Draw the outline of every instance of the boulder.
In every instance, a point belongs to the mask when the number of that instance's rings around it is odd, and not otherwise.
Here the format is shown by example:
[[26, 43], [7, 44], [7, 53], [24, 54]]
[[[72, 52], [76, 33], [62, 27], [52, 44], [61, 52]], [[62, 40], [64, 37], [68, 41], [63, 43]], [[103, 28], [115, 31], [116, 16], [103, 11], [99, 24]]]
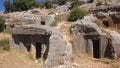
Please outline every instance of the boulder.
[[55, 22], [55, 21], [54, 17], [55, 19], [55, 14], [49, 14], [51, 15], [41, 16], [41, 21], [44, 21], [45, 23], [45, 25], [49, 25], [54, 22]]
[[71, 45], [66, 45], [66, 44], [62, 38], [60, 36], [56, 35], [52, 35], [50, 38], [50, 42], [48, 55], [46, 60], [43, 65], [43, 68], [52, 68], [57, 67], [61, 65], [64, 65], [69, 66], [70, 61], [71, 61], [72, 47]]
[[57, 6], [56, 8], [56, 12], [60, 14], [65, 14], [69, 12], [69, 8], [71, 7], [71, 2], [67, 2], [65, 5]]
[[[31, 52], [31, 53], [34, 57], [42, 53], [43, 55], [44, 63], [42, 67], [45, 68], [52, 68], [57, 67], [61, 65], [69, 66], [71, 62], [72, 52], [72, 45], [70, 43], [66, 42], [66, 40], [63, 35], [63, 34], [53, 28], [49, 26], [41, 25], [43, 26], [35, 25], [19, 25], [15, 26], [12, 30], [12, 36], [10, 44], [11, 44], [11, 47], [21, 49], [19, 50], [26, 51]], [[47, 45], [46, 46], [44, 50], [44, 47], [43, 49], [39, 50], [39, 47], [37, 46], [41, 46], [42, 49], [42, 45], [43, 44]], [[35, 58], [38, 59], [43, 57], [37, 57], [39, 58]], [[45, 51], [42, 51], [43, 50]]]
[[118, 32], [114, 31], [110, 31], [110, 36], [112, 48], [113, 50], [112, 49], [113, 53], [112, 54], [114, 58], [120, 58], [120, 41], [119, 43], [120, 38], [120, 34]]
[[110, 3], [111, 1], [111, 4], [116, 5], [120, 5], [120, 1], [118, 0], [107, 0], [107, 3]]
[[[96, 45], [101, 46], [100, 50], [99, 48], [98, 48], [100, 51], [101, 55], [98, 57], [104, 57], [102, 56], [104, 53], [104, 49], [102, 49], [101, 50], [102, 46], [107, 46], [107, 43], [106, 45], [107, 41], [105, 44], [102, 45], [101, 43], [103, 42], [101, 42], [104, 38], [104, 34], [105, 35], [102, 31], [98, 26], [96, 26], [98, 25], [93, 22], [97, 19], [91, 16], [88, 16], [84, 17], [84, 19], [80, 20], [79, 20], [76, 22], [72, 23], [70, 30], [70, 33], [74, 38], [73, 42], [72, 40], [73, 48], [73, 53], [76, 54], [89, 54], [91, 56], [95, 55], [92, 53], [96, 51], [93, 51], [93, 46], [98, 46]], [[99, 43], [94, 44], [97, 40]], [[105, 39], [106, 41], [106, 37]]]
[[78, 21], [73, 23], [71, 27], [71, 31], [70, 29], [71, 34], [74, 34], [78, 32], [92, 35], [103, 35], [103, 33], [99, 27], [98, 28], [97, 24], [93, 23], [92, 21], [84, 20], [80, 20]]

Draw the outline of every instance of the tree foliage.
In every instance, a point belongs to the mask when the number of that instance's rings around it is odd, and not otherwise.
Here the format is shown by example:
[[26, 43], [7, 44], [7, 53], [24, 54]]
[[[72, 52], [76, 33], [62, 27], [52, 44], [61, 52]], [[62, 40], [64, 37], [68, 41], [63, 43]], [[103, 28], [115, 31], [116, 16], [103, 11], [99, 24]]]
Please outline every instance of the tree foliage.
[[44, 8], [45, 7], [45, 3], [43, 2], [35, 2], [34, 5], [34, 7], [39, 8]]
[[5, 10], [6, 12], [10, 12], [11, 10], [11, 5], [10, 0], [5, 0], [4, 4]]
[[13, 0], [13, 4], [15, 7], [16, 12], [17, 11], [21, 11], [30, 9], [34, 6], [35, 0]]
[[82, 19], [87, 13], [85, 11], [78, 7], [75, 8], [74, 7], [70, 13], [70, 14], [68, 18], [69, 21], [77, 21], [75, 20]]
[[46, 1], [45, 4], [45, 8], [48, 9], [52, 8], [52, 2], [50, 1]]
[[4, 4], [5, 10], [6, 8], [5, 12], [9, 12], [18, 11], [22, 11], [30, 9], [33, 7], [36, 7], [36, 0], [13, 0], [13, 2], [10, 2], [10, 0], [5, 0]]
[[66, 4], [67, 0], [58, 0], [58, 4], [61, 5], [62, 5]]

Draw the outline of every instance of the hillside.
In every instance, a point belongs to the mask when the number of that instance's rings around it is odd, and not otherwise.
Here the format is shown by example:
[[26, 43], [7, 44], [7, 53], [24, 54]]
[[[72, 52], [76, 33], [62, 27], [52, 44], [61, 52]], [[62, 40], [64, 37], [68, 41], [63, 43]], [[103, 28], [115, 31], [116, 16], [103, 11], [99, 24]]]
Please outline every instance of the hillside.
[[10, 2], [6, 0], [4, 4], [4, 5], [6, 9], [4, 12], [0, 12], [0, 64], [0, 68], [119, 68], [120, 66], [120, 41], [119, 43], [120, 37], [120, 2], [117, 0], [74, 0], [76, 1], [66, 0], [68, 1], [60, 0], [52, 1], [38, 2], [34, 0], [29, 1], [29, 0], [22, 1], [20, 0], [16, 0], [12, 2]]

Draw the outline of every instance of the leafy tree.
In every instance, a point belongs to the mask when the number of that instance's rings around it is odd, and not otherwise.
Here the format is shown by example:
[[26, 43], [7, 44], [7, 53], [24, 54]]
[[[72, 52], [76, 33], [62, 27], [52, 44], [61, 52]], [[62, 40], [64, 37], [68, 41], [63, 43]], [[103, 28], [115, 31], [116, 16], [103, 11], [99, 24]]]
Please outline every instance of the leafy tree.
[[39, 8], [44, 8], [45, 6], [44, 2], [35, 2], [34, 5], [34, 7]]
[[4, 31], [5, 19], [4, 21], [3, 17], [0, 17], [0, 32]]
[[66, 4], [67, 0], [58, 0], [58, 4], [61, 5], [62, 5]]
[[52, 2], [50, 1], [46, 1], [45, 4], [46, 9], [48, 9], [52, 8]]
[[100, 6], [103, 5], [102, 2], [98, 2], [96, 5], [96, 6]]
[[68, 18], [69, 21], [77, 21], [75, 20], [82, 19], [87, 13], [85, 11], [78, 7], [75, 8], [74, 7], [70, 13], [70, 14]]
[[35, 0], [13, 0], [13, 4], [15, 7], [15, 11], [21, 11], [30, 9], [34, 6]]
[[10, 0], [5, 0], [4, 4], [5, 10], [5, 12], [10, 12], [11, 8], [11, 5]]
[[39, 8], [44, 8], [45, 7], [45, 3], [43, 2], [39, 2]]
[[34, 7], [34, 2], [35, 4], [36, 0], [24, 0], [25, 3], [28, 8], [30, 8]]

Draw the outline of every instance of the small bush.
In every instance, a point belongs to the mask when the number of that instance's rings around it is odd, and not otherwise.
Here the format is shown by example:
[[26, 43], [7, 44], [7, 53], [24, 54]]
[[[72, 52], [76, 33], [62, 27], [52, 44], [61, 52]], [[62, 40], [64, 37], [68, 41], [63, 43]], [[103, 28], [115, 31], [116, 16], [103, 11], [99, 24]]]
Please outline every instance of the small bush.
[[44, 2], [35, 2], [34, 5], [35, 8], [41, 8], [41, 9], [45, 7], [45, 6]]
[[10, 50], [9, 39], [1, 39], [0, 42], [0, 48], [2, 48], [4, 50], [9, 51]]
[[67, 1], [65, 0], [58, 0], [58, 4], [61, 5], [65, 5]]
[[27, 24], [34, 24], [33, 20], [27, 20]]
[[45, 8], [48, 9], [52, 8], [52, 3], [50, 1], [46, 1], [45, 4]]
[[83, 4], [82, 2], [78, 0], [74, 0], [71, 5], [70, 9], [72, 9], [79, 6]]
[[57, 26], [57, 25], [61, 20], [62, 19], [58, 16], [55, 16], [55, 22], [51, 23], [50, 26]]
[[68, 16], [68, 21], [75, 21], [79, 19], [81, 19], [86, 15], [88, 14], [82, 9], [78, 7], [75, 8], [74, 7], [70, 13], [69, 18]]
[[100, 6], [103, 5], [102, 2], [98, 2], [96, 5], [96, 6]]
[[3, 17], [0, 17], [0, 32], [4, 31], [5, 19], [4, 21]]

